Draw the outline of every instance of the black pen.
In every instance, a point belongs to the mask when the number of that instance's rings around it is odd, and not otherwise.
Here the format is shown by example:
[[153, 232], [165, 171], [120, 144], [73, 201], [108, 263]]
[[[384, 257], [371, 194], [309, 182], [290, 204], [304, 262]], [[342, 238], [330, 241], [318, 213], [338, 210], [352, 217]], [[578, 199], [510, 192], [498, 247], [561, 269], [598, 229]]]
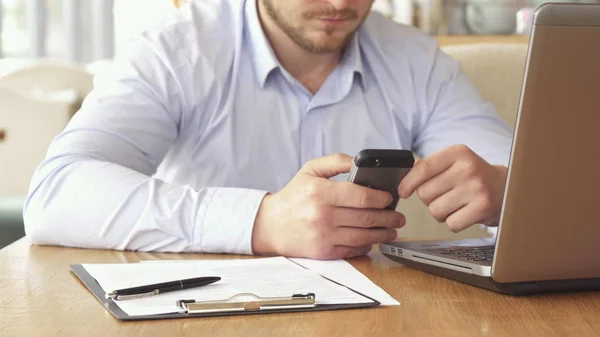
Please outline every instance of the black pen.
[[112, 291], [106, 295], [106, 297], [115, 300], [122, 300], [146, 297], [156, 295], [163, 293], [199, 287], [207, 285], [221, 280], [220, 277], [209, 276], [211, 277], [202, 277], [180, 280], [172, 281], [161, 283], [140, 286]]

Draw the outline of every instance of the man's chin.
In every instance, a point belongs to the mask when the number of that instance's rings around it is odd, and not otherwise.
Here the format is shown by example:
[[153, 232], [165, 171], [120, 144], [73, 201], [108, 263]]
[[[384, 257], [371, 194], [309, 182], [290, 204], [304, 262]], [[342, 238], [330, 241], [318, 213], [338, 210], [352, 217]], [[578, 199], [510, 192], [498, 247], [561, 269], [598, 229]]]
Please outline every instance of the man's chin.
[[322, 46], [318, 46], [307, 50], [310, 52], [317, 54], [326, 54], [339, 52], [341, 49], [340, 47]]
[[336, 40], [330, 39], [322, 39], [318, 40], [312, 40], [307, 49], [311, 52], [321, 54], [337, 52], [343, 49], [346, 44], [346, 40], [334, 39]]

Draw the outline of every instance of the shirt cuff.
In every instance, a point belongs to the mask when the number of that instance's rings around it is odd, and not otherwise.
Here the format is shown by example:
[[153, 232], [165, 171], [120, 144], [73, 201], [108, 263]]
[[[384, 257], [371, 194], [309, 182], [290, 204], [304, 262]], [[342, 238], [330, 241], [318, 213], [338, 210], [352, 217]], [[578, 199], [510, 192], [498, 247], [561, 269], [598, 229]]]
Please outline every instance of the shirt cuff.
[[195, 251], [207, 253], [252, 254], [251, 243], [254, 224], [259, 207], [267, 191], [238, 188], [211, 188], [206, 196], [208, 202], [201, 208], [194, 236]]

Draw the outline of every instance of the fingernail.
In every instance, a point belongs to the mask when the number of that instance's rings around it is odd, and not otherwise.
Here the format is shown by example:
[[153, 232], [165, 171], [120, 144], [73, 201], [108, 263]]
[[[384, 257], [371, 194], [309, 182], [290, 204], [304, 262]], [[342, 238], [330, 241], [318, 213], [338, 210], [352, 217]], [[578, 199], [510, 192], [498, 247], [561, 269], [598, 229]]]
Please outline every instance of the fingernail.
[[400, 221], [400, 227], [404, 227], [406, 224], [406, 219], [407, 218], [403, 217], [402, 218]]
[[406, 195], [405, 188], [401, 186], [398, 189], [399, 196], [402, 196], [400, 197], [405, 198], [405, 193]]

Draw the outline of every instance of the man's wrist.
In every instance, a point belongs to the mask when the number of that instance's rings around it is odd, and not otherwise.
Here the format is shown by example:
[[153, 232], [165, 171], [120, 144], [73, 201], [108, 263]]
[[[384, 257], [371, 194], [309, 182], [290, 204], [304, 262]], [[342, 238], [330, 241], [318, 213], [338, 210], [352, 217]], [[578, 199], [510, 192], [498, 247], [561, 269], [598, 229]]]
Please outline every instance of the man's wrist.
[[506, 178], [508, 171], [508, 167], [504, 165], [494, 165], [494, 166], [498, 171], [502, 172], [502, 173]]
[[262, 200], [257, 213], [254, 224], [252, 234], [251, 245], [252, 253], [256, 255], [276, 255], [277, 251], [274, 246], [271, 238], [272, 234], [269, 229], [269, 204], [273, 196], [269, 193], [267, 193]]
[[267, 191], [243, 188], [225, 187], [205, 188], [204, 201], [200, 204], [193, 233], [194, 251], [199, 252], [210, 253], [252, 254], [251, 244], [254, 221], [260, 205]]
[[486, 224], [487, 226], [492, 227], [496, 227], [499, 225], [501, 212], [502, 208], [503, 197], [505, 189], [505, 185], [507, 181], [508, 167], [503, 165], [494, 165], [493, 167], [495, 168], [501, 177], [498, 182], [498, 185], [497, 210], [496, 214], [490, 223]]

